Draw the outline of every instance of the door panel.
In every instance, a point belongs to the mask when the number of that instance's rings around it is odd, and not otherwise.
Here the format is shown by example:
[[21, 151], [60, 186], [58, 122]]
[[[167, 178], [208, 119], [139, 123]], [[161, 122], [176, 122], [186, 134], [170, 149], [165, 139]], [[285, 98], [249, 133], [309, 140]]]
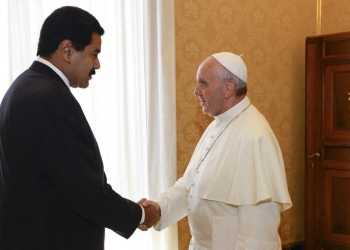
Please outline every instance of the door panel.
[[306, 250], [313, 250], [350, 250], [350, 32], [338, 34], [308, 37], [306, 41], [306, 169]]
[[325, 195], [324, 199], [325, 201], [324, 205], [325, 211], [325, 228], [323, 237], [327, 241], [341, 244], [345, 244], [350, 245], [350, 194], [349, 196], [350, 188], [350, 171], [336, 170], [325, 170]]
[[[347, 64], [335, 64], [325, 65], [325, 73], [324, 77], [325, 89], [324, 104], [325, 114], [325, 139], [350, 139], [350, 133], [345, 133], [350, 130], [350, 63]], [[348, 138], [344, 138], [344, 136], [349, 136]]]

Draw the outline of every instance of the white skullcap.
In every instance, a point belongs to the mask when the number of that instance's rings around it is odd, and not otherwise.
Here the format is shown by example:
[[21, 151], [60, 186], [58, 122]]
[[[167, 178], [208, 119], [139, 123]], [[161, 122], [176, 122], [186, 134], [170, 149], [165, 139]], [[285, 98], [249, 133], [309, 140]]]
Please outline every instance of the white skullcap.
[[246, 83], [247, 83], [247, 69], [245, 64], [241, 57], [235, 54], [228, 52], [222, 52], [211, 55], [219, 62], [219, 63], [239, 78]]

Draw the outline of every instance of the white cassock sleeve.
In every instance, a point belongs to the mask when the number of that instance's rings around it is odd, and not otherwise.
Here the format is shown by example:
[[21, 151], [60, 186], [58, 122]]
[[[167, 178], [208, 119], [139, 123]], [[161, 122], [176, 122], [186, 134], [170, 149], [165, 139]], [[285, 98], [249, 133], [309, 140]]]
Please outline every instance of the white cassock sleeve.
[[170, 226], [183, 218], [187, 215], [187, 202], [188, 192], [184, 185], [184, 180], [182, 176], [174, 185], [174, 186], [170, 188], [158, 196], [156, 201], [159, 205], [161, 210], [161, 219], [154, 225], [154, 229], [158, 231], [162, 230]]
[[257, 205], [244, 205], [238, 206], [238, 233], [236, 246], [235, 250], [245, 250], [249, 249], [262, 250], [280, 250], [280, 238], [278, 232], [280, 221], [280, 204], [273, 202], [265, 202]]

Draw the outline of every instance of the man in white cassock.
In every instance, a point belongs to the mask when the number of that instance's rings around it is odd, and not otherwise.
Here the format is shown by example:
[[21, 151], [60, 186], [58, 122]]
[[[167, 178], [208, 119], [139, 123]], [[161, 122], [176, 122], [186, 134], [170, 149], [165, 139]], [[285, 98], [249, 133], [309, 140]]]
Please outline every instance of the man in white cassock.
[[[288, 191], [285, 170], [281, 151], [277, 140], [265, 117], [253, 106], [247, 96], [247, 68], [241, 57], [228, 52], [220, 52], [209, 57], [199, 66], [197, 74], [197, 82], [194, 93], [200, 100], [203, 112], [215, 118], [207, 128], [196, 147], [185, 173], [173, 186], [159, 196], [155, 202], [147, 201], [144, 206], [156, 206], [161, 213], [161, 218], [153, 227], [160, 231], [187, 216], [192, 237], [189, 250], [198, 250], [210, 249], [219, 250], [235, 250], [252, 249], [277, 250], [281, 249], [281, 243], [278, 231], [280, 220], [280, 213], [290, 208], [292, 204]], [[148, 229], [140, 226], [141, 231]]]

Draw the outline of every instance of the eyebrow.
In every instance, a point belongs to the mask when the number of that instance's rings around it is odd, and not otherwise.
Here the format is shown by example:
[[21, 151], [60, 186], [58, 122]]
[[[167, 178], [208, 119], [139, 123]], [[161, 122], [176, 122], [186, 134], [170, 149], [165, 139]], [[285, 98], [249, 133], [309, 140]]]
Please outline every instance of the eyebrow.
[[100, 49], [96, 49], [92, 52], [95, 52], [100, 53], [102, 51]]

